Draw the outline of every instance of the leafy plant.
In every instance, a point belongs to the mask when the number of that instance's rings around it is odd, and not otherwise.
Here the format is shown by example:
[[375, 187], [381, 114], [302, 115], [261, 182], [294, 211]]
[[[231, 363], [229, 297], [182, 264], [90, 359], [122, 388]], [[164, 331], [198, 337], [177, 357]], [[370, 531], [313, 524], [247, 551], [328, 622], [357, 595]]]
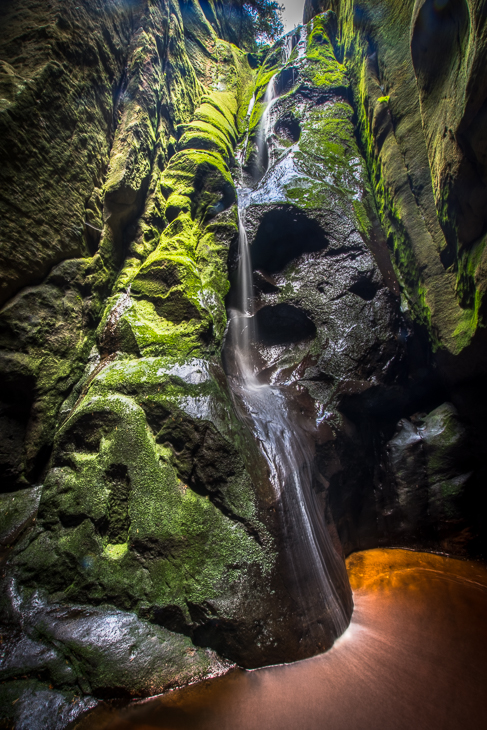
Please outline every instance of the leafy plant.
[[258, 46], [274, 42], [283, 32], [282, 13], [284, 9], [284, 5], [280, 5], [276, 0], [248, 0], [242, 5], [243, 12], [249, 16], [252, 20], [254, 28], [256, 42]]

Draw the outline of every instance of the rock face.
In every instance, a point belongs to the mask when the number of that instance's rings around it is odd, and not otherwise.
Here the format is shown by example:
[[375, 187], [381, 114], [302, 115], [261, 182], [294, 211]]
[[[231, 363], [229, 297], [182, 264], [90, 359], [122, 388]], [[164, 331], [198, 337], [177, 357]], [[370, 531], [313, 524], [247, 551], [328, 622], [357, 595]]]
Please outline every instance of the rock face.
[[[457, 549], [469, 543], [474, 552], [485, 553], [483, 530], [479, 517], [486, 505], [481, 497], [485, 471], [480, 455], [486, 436], [482, 413], [487, 397], [485, 377], [487, 345], [485, 331], [485, 236], [486, 230], [484, 197], [487, 192], [481, 151], [486, 135], [474, 132], [482, 122], [487, 91], [477, 69], [485, 62], [485, 3], [372, 2], [325, 1], [305, 3], [304, 20], [309, 21], [324, 10], [336, 16], [335, 54], [345, 63], [351, 83], [359, 143], [367, 165], [377, 212], [401, 291], [401, 308], [404, 315], [407, 357], [402, 370], [408, 388], [401, 394], [391, 391], [387, 404], [383, 400], [370, 410], [356, 399], [352, 409], [357, 421], [380, 420], [384, 438], [392, 437], [389, 418], [399, 415], [420, 418], [443, 401], [452, 401], [468, 431], [470, 478], [462, 491], [463, 501], [455, 515], [460, 521], [451, 533], [461, 535]], [[374, 459], [375, 493], [380, 503], [387, 491], [387, 455]], [[438, 513], [431, 513], [431, 525], [434, 532]], [[372, 406], [372, 392], [364, 399]], [[452, 549], [448, 539], [443, 548]]]
[[[482, 532], [486, 387], [485, 310], [485, 169], [484, 6], [451, 0], [438, 9], [428, 2], [307, 2], [304, 25], [259, 55], [238, 48], [253, 30], [232, 2], [32, 2], [5, 2], [0, 11], [2, 208], [0, 346], [1, 515], [2, 575], [2, 717], [18, 727], [47, 727], [55, 712], [59, 729], [104, 697], [145, 696], [227, 670], [233, 662], [249, 667], [301, 658], [316, 652], [287, 586], [282, 529], [262, 447], [253, 437], [227, 382], [235, 377], [226, 311], [234, 306], [239, 230], [235, 181], [242, 175], [248, 190], [246, 226], [251, 253], [257, 338], [253, 348], [261, 381], [280, 386], [295, 418], [313, 443], [313, 490], [339, 554], [380, 545], [404, 546], [481, 556], [486, 548]], [[446, 44], [449, 62], [435, 53]]]
[[449, 1], [366, 2], [329, 1], [313, 2], [306, 0], [304, 17], [308, 21], [318, 12], [332, 9], [338, 18], [337, 50], [346, 62], [351, 77], [360, 138], [370, 172], [380, 216], [409, 307], [417, 321], [423, 321], [428, 328], [434, 344], [456, 355], [478, 336], [478, 326], [485, 314], [482, 305], [485, 282], [486, 185], [484, 155], [485, 135], [476, 131], [482, 127], [487, 92], [485, 79], [479, 70], [485, 60], [485, 2]]

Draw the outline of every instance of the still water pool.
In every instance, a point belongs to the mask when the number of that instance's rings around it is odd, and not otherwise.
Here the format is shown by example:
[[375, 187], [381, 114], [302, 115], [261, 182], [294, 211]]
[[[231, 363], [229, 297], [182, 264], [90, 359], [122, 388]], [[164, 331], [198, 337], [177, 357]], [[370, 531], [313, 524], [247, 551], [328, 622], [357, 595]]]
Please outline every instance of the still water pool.
[[487, 727], [487, 569], [482, 565], [431, 554], [402, 550], [378, 549], [354, 554], [346, 561], [355, 605], [351, 626], [327, 653], [297, 663], [264, 668], [252, 671], [232, 670], [229, 674], [123, 708], [100, 707], [75, 726], [79, 730], [261, 730], [479, 730]]

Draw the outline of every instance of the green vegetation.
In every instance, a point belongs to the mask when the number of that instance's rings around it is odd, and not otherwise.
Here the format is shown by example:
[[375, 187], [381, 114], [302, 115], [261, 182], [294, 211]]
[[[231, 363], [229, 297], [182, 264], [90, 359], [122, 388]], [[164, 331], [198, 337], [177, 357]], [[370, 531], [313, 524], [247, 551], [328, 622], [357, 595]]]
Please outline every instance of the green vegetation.
[[305, 74], [313, 85], [339, 89], [349, 87], [345, 67], [337, 61], [332, 44], [329, 37], [329, 14], [326, 13], [315, 17], [309, 27], [307, 38], [307, 49], [306, 54], [309, 62], [306, 66]]
[[269, 44], [275, 41], [283, 32], [283, 26], [281, 18], [284, 6], [279, 4], [276, 0], [244, 0], [242, 6], [243, 12], [251, 18], [257, 45]]

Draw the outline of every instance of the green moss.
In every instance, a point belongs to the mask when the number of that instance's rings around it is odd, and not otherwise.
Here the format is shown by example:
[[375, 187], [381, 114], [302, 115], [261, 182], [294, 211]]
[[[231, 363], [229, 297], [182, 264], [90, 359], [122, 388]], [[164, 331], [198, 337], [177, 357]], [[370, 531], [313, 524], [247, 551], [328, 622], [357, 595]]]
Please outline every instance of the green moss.
[[[132, 296], [137, 300], [121, 317], [122, 322], [128, 322], [141, 352], [150, 346], [152, 354], [165, 351], [174, 353], [177, 348], [188, 354], [201, 349], [211, 330], [217, 343], [221, 341], [226, 324], [224, 298], [228, 290], [227, 268], [228, 242], [237, 232], [236, 216], [233, 211], [222, 219], [203, 227], [192, 220], [189, 214], [181, 214], [163, 233], [158, 246], [142, 266], [131, 266], [118, 281], [125, 287], [130, 283]], [[188, 339], [186, 347], [181, 337]]]
[[[414, 319], [424, 324], [429, 333], [433, 348], [444, 347], [457, 354], [470, 340], [479, 322], [475, 314], [478, 302], [472, 280], [467, 273], [459, 255], [453, 266], [457, 273], [457, 300], [452, 291], [452, 271], [446, 271], [441, 260], [448, 247], [443, 230], [456, 237], [454, 220], [448, 216], [448, 189], [444, 189], [444, 197], [433, 192], [430, 175], [423, 173], [427, 154], [419, 104], [413, 109], [407, 100], [415, 99], [418, 87], [411, 61], [410, 42], [402, 30], [411, 23], [411, 4], [377, 0], [358, 5], [350, 0], [343, 0], [338, 7], [338, 54], [343, 57], [352, 81], [359, 139], [365, 157], [380, 220], [393, 254], [393, 263]], [[463, 307], [470, 309], [470, 313], [464, 312], [458, 304], [458, 298]], [[435, 134], [442, 125], [434, 125]], [[371, 57], [371, 41], [375, 52]]]
[[364, 203], [360, 200], [354, 199], [352, 202], [355, 214], [355, 217], [358, 223], [358, 227], [363, 236], [367, 239], [370, 235], [372, 227], [372, 224], [365, 208]]
[[219, 132], [214, 126], [202, 121], [193, 123], [188, 131], [183, 134], [179, 141], [179, 149], [194, 148], [212, 151], [222, 155], [226, 160], [230, 159], [233, 148], [227, 136]]
[[347, 88], [348, 82], [345, 67], [337, 61], [333, 46], [328, 36], [329, 28], [327, 14], [317, 15], [308, 25], [306, 57], [308, 62], [303, 75], [315, 86], [322, 87]]
[[[115, 363], [97, 377], [84, 401], [60, 431], [55, 460], [45, 486], [45, 497], [40, 510], [40, 517], [62, 516], [63, 522], [73, 520], [81, 511], [85, 518], [75, 529], [58, 526], [52, 535], [42, 533], [21, 555], [18, 563], [36, 571], [49, 570], [44, 579], [51, 590], [63, 591], [69, 600], [109, 600], [126, 609], [142, 602], [183, 605], [187, 600], [196, 603], [222, 595], [253, 565], [266, 573], [272, 564], [272, 557], [248, 534], [240, 523], [231, 521], [208, 499], [195, 493], [180, 481], [166, 449], [160, 449], [148, 428], [144, 411], [133, 398], [112, 392], [118, 385], [126, 390], [140, 389], [137, 398], [148, 408], [146, 393], [162, 389], [162, 393], [150, 396], [153, 406], [177, 413], [197, 393], [203, 399], [216, 387], [205, 379], [202, 387], [187, 385], [176, 373], [185, 371], [169, 366], [167, 358]], [[110, 525], [100, 528], [101, 520], [113, 520], [113, 489], [121, 489], [115, 474], [126, 474], [128, 514], [128, 542], [110, 542]], [[251, 485], [247, 482], [229, 493], [230, 504], [240, 505], [249, 518], [254, 513]], [[157, 545], [156, 557], [140, 562], [146, 544]], [[93, 395], [108, 388], [108, 395]], [[90, 429], [89, 421], [99, 426]]]
[[312, 110], [301, 121], [301, 134], [299, 142], [293, 149], [294, 161], [303, 176], [295, 178], [285, 186], [286, 196], [299, 207], [317, 210], [331, 203], [357, 220], [357, 228], [367, 232], [371, 227], [361, 200], [366, 182], [361, 158], [355, 142], [351, 107], [344, 102], [338, 101], [318, 110]]
[[479, 280], [483, 276], [478, 276], [483, 265], [483, 260], [486, 256], [487, 246], [487, 236], [485, 236], [469, 249], [464, 249], [458, 257], [456, 289], [457, 294], [463, 307], [472, 310], [478, 314], [484, 291], [479, 288]]
[[[392, 186], [388, 183], [388, 175], [384, 165], [385, 151], [381, 157], [377, 153], [372, 128], [372, 113], [369, 106], [375, 102], [369, 98], [367, 56], [358, 38], [354, 36], [353, 60], [356, 83], [354, 89], [358, 119], [358, 130], [369, 173], [379, 218], [392, 252], [392, 262], [398, 279], [401, 283], [413, 318], [426, 327], [430, 334], [433, 347], [437, 348], [440, 344], [437, 335], [432, 326], [431, 310], [427, 302], [427, 289], [420, 273], [420, 267], [404, 222], [409, 218], [408, 211], [401, 210], [402, 200], [395, 197]], [[342, 29], [342, 43], [351, 43], [350, 37], [346, 41], [347, 23], [343, 20]], [[388, 103], [388, 97], [379, 97], [375, 100], [376, 104]]]
[[[129, 343], [126, 351], [133, 352], [131, 342], [135, 342], [139, 352], [152, 355], [181, 353], [187, 355], [203, 352], [205, 346], [214, 349], [220, 343], [226, 324], [224, 298], [228, 290], [227, 267], [228, 232], [232, 238], [237, 226], [234, 213], [230, 224], [225, 216], [223, 223], [207, 224], [204, 218], [213, 216], [235, 198], [234, 186], [228, 163], [237, 136], [235, 116], [239, 102], [233, 92], [215, 92], [204, 96], [191, 122], [183, 126], [179, 149], [161, 175], [155, 191], [157, 207], [169, 222], [154, 244], [155, 229], [146, 230], [150, 252], [143, 263], [137, 256], [129, 257], [117, 280], [115, 291], [122, 292], [131, 287], [131, 296], [137, 301], [121, 315], [117, 328], [119, 345], [121, 338]], [[114, 304], [109, 302], [99, 332], [100, 337]], [[219, 229], [225, 230], [225, 237], [218, 234]], [[122, 336], [124, 326], [129, 334]], [[147, 249], [141, 244], [140, 253]]]
[[[153, 356], [162, 355], [188, 357], [202, 354], [206, 349], [204, 342], [208, 337], [211, 322], [209, 317], [199, 318], [192, 317], [184, 321], [174, 322], [160, 315], [151, 301], [142, 300], [137, 302], [124, 314], [122, 319], [128, 324], [137, 344], [139, 351], [146, 356]], [[179, 298], [175, 296], [165, 303], [173, 318], [183, 319], [198, 311], [189, 309], [192, 305], [183, 292]]]
[[[216, 95], [203, 102], [197, 109], [194, 120], [196, 122], [203, 122], [215, 129], [223, 135], [227, 137], [231, 142], [235, 143], [236, 139], [235, 118], [236, 108], [232, 115], [227, 107], [226, 110], [223, 100], [223, 94], [217, 96]], [[225, 94], [225, 99], [228, 97]]]
[[471, 341], [479, 325], [479, 314], [483, 297], [483, 292], [477, 291], [475, 294], [474, 304], [473, 308], [465, 311], [456, 328], [454, 331], [453, 336], [457, 343], [458, 349], [460, 350], [466, 347]]
[[104, 550], [103, 555], [113, 560], [119, 560], [124, 557], [128, 550], [128, 543], [122, 543], [120, 544], [106, 544]]

